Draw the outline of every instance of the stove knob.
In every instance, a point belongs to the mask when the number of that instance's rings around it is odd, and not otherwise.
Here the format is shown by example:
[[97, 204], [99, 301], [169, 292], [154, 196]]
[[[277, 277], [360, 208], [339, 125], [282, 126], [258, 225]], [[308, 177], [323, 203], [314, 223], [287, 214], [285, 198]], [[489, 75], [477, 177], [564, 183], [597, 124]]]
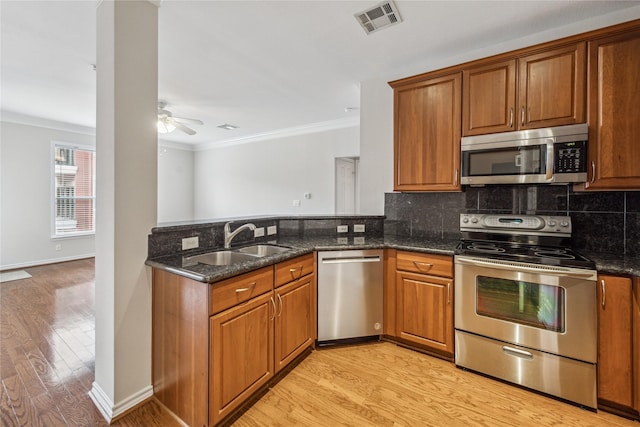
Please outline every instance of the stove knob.
[[552, 220], [549, 220], [547, 224], [549, 225], [547, 226], [554, 227], [556, 226], [556, 221]]
[[560, 224], [561, 227], [567, 227], [569, 226], [569, 222], [565, 221], [561, 221]]
[[470, 220], [466, 217], [465, 216], [462, 220], [463, 223], [468, 223], [469, 221]]
[[474, 216], [471, 220], [471, 222], [475, 224], [478, 223], [478, 219], [475, 217]]

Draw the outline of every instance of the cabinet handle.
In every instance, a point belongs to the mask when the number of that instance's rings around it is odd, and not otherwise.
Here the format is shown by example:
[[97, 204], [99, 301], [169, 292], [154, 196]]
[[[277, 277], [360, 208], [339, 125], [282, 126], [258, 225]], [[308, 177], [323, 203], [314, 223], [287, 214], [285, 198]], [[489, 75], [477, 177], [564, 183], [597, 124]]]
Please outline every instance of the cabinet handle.
[[[302, 275], [303, 266], [300, 266], [296, 268], [292, 268], [289, 270], [293, 279], [299, 279]], [[300, 272], [298, 276], [296, 278], [294, 273], [299, 270]]]
[[422, 270], [421, 267], [421, 266], [425, 266], [429, 268], [425, 269], [428, 271], [429, 270], [433, 267], [433, 264], [429, 263], [421, 262], [417, 261], [413, 261], [414, 265], [420, 270]]
[[522, 106], [521, 111], [521, 125], [524, 126], [525, 124], [525, 106]]
[[454, 171], [454, 186], [457, 186], [458, 184], [458, 178], [459, 170], [456, 168]]
[[595, 179], [596, 167], [595, 161], [592, 161], [591, 164], [592, 172], [591, 183], [594, 183]]
[[447, 284], [447, 293], [448, 297], [447, 304], [451, 304], [451, 291], [450, 293], [451, 284], [449, 281]]
[[279, 302], [280, 308], [279, 312], [277, 316], [280, 317], [282, 313], [283, 307], [283, 302], [280, 294], [278, 292], [277, 297]]
[[270, 301], [273, 306], [273, 315], [270, 319], [270, 321], [273, 321], [275, 319], [276, 315], [276, 306], [275, 301], [273, 297], [274, 296], [270, 297]]
[[509, 127], [512, 128], [513, 128], [514, 109], [513, 107], [512, 107], [510, 108], [510, 112]]
[[605, 280], [603, 279], [602, 278], [601, 282], [602, 298], [601, 305], [604, 310], [606, 303], [606, 289]]
[[253, 282], [249, 284], [250, 285], [244, 288], [239, 288], [235, 290], [236, 293], [247, 292], [245, 291], [254, 290], [252, 289], [256, 286], [256, 282]]

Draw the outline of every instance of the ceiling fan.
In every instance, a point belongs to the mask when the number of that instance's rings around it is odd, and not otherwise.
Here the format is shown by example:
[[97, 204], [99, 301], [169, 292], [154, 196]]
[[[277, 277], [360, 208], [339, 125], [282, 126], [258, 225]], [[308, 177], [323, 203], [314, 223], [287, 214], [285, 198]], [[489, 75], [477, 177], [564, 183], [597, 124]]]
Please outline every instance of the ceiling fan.
[[174, 117], [171, 112], [165, 109], [167, 105], [166, 101], [158, 101], [158, 118], [157, 125], [159, 134], [160, 133], [166, 134], [178, 129], [189, 135], [193, 135], [197, 132], [181, 122], [203, 125], [202, 120], [188, 118]]

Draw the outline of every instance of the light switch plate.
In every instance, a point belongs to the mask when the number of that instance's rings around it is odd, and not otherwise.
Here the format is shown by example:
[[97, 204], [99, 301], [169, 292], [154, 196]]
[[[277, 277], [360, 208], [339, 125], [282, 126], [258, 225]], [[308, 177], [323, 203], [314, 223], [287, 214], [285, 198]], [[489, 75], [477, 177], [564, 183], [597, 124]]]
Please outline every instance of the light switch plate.
[[194, 237], [184, 238], [182, 240], [182, 250], [194, 249], [199, 247], [199, 240], [198, 236], [192, 236]]

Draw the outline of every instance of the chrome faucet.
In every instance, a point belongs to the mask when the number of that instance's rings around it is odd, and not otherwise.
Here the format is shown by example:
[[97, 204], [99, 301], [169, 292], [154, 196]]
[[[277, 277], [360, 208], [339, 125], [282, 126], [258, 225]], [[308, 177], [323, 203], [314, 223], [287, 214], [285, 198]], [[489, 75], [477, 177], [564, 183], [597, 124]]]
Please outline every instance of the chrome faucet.
[[256, 226], [252, 223], [247, 223], [239, 227], [233, 232], [230, 231], [230, 226], [231, 222], [227, 222], [224, 227], [224, 248], [226, 249], [230, 248], [231, 241], [235, 236], [246, 229], [255, 230]]

